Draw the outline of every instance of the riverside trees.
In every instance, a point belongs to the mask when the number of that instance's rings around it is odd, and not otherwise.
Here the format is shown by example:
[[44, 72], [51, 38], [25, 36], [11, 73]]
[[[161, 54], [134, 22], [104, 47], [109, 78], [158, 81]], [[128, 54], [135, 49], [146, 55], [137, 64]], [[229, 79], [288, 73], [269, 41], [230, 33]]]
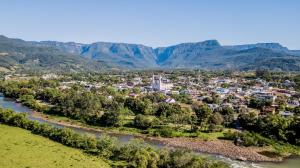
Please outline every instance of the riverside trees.
[[123, 167], [142, 168], [164, 168], [168, 167], [183, 168], [191, 168], [195, 167], [204, 168], [225, 168], [229, 167], [225, 163], [208, 160], [200, 157], [187, 151], [177, 150], [173, 150], [155, 149], [140, 140], [135, 140], [123, 145], [116, 142], [116, 139], [107, 136], [103, 136], [98, 139], [88, 136], [76, 133], [69, 129], [63, 128], [56, 128], [46, 124], [41, 124], [35, 121], [29, 121], [24, 113], [16, 113], [11, 110], [0, 109], [0, 122], [6, 124], [26, 129], [34, 133], [71, 147], [82, 149], [91, 154], [98, 155], [109, 160], [122, 163]]
[[241, 114], [238, 119], [239, 122], [243, 128], [249, 131], [255, 132], [260, 134], [266, 137], [279, 141], [286, 142], [299, 146], [300, 144], [300, 134], [299, 127], [300, 119], [296, 117], [292, 117], [286, 118], [282, 117], [279, 115], [272, 115], [262, 116], [256, 117], [256, 115], [252, 113], [248, 113], [250, 114]]

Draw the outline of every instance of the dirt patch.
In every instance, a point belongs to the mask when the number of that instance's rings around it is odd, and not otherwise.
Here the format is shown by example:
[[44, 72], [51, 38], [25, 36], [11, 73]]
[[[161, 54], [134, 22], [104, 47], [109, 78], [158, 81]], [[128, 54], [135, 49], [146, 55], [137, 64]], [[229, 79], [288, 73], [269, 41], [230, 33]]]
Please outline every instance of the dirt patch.
[[246, 161], [261, 162], [279, 162], [283, 160], [283, 158], [277, 155], [277, 156], [274, 155], [271, 157], [262, 154], [261, 152], [267, 152], [265, 151], [271, 152], [271, 149], [267, 147], [248, 147], [236, 146], [233, 142], [225, 140], [213, 140], [205, 141], [197, 139], [187, 138], [164, 138], [164, 140], [168, 146], [176, 147], [185, 148], [195, 151], [206, 153], [222, 155], [233, 159]]

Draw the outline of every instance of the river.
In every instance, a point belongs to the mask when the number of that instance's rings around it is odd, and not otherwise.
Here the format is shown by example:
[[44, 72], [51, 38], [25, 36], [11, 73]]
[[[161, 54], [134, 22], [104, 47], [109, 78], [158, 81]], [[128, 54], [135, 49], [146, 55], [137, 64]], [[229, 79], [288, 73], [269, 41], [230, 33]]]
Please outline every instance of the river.
[[[200, 155], [214, 159], [219, 160], [226, 162], [232, 166], [230, 167], [237, 168], [299, 168], [300, 166], [300, 159], [299, 157], [295, 158], [290, 158], [281, 163], [254, 163], [238, 161], [234, 160], [218, 155], [214, 155], [199, 153]], [[29, 114], [29, 118], [32, 120], [36, 120], [42, 123], [47, 123], [55, 126], [56, 127], [64, 127], [64, 126], [57, 124], [51, 123], [45, 120], [37, 118], [35, 118], [30, 114], [32, 114], [32, 110], [26, 107], [19, 103], [17, 103], [13, 100], [8, 98], [3, 97], [2, 93], [1, 95], [0, 93], [0, 107], [3, 108], [9, 108], [17, 112], [25, 112]], [[119, 139], [119, 141], [123, 143], [127, 142], [135, 137], [131, 135], [113, 134], [109, 134]], [[92, 134], [98, 137], [101, 136], [102, 133], [95, 131], [89, 131], [82, 129], [78, 128], [68, 127], [70, 128], [77, 132], [81, 133], [85, 133]], [[164, 147], [164, 145], [157, 141], [149, 140], [146, 139], [145, 141], [155, 147], [158, 148]]]

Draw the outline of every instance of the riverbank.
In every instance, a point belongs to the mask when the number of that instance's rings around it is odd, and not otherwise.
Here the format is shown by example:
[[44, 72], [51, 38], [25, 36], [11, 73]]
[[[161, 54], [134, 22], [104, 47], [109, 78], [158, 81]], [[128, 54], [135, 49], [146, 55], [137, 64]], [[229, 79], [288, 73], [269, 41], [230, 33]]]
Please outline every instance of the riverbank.
[[[216, 139], [218, 140], [202, 140], [198, 138], [190, 138], [180, 137], [170, 138], [154, 137], [136, 133], [133, 136], [136, 138], [141, 138], [149, 141], [156, 141], [161, 143], [169, 147], [173, 147], [180, 148], [189, 149], [196, 152], [206, 153], [220, 155], [225, 156], [232, 159], [245, 161], [258, 162], [280, 162], [289, 155], [283, 156], [274, 156], [270, 157], [262, 154], [263, 153], [269, 153], [273, 152], [271, 147], [246, 147], [238, 146], [234, 145], [232, 141], [222, 140]], [[101, 133], [105, 133], [111, 135], [121, 134], [128, 135], [133, 135], [125, 132], [104, 130], [100, 128], [93, 128], [88, 126], [76, 124], [72, 122], [64, 120], [58, 120], [48, 115], [37, 112], [33, 112], [32, 115], [33, 117], [45, 120], [52, 123], [62, 125], [67, 127], [78, 128], [89, 131], [95, 131]]]
[[232, 159], [244, 161], [259, 162], [279, 162], [283, 161], [284, 158], [279, 156], [274, 157], [270, 157], [260, 154], [267, 151], [270, 152], [273, 150], [269, 147], [250, 147], [236, 146], [233, 142], [226, 140], [213, 140], [205, 141], [196, 139], [188, 138], [183, 138], [179, 137], [181, 138], [171, 138], [163, 140], [168, 143], [166, 144], [169, 146], [189, 149], [198, 152], [213, 154], [221, 155]]

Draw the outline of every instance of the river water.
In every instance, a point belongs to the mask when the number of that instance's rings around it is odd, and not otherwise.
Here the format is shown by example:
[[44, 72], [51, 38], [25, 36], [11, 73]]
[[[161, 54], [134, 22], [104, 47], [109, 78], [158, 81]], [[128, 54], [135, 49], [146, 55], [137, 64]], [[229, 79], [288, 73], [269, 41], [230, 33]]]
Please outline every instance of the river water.
[[[216, 160], [220, 160], [226, 162], [232, 166], [230, 167], [237, 168], [300, 168], [300, 159], [299, 157], [295, 158], [290, 158], [281, 163], [258, 163], [244, 162], [230, 159], [219, 155], [215, 155], [199, 153], [201, 155], [205, 157], [211, 158]], [[61, 125], [48, 122], [48, 121], [41, 119], [35, 118], [30, 114], [32, 114], [32, 110], [26, 107], [19, 103], [17, 103], [13, 100], [8, 98], [3, 97], [2, 93], [1, 95], [0, 93], [0, 107], [3, 108], [8, 108], [13, 110], [17, 112], [25, 112], [29, 114], [29, 118], [32, 120], [36, 120], [42, 123], [47, 123], [56, 127], [66, 127]], [[125, 143], [134, 138], [136, 138], [135, 137], [131, 135], [109, 134], [111, 136], [118, 138], [120, 142]], [[101, 136], [102, 133], [101, 133], [97, 131], [88, 131], [83, 129], [71, 127], [68, 128], [70, 128], [77, 132], [82, 133], [86, 133], [95, 135], [97, 137]], [[155, 147], [158, 148], [164, 147], [165, 146], [161, 143], [157, 141], [149, 140], [146, 139], [145, 141]]]

